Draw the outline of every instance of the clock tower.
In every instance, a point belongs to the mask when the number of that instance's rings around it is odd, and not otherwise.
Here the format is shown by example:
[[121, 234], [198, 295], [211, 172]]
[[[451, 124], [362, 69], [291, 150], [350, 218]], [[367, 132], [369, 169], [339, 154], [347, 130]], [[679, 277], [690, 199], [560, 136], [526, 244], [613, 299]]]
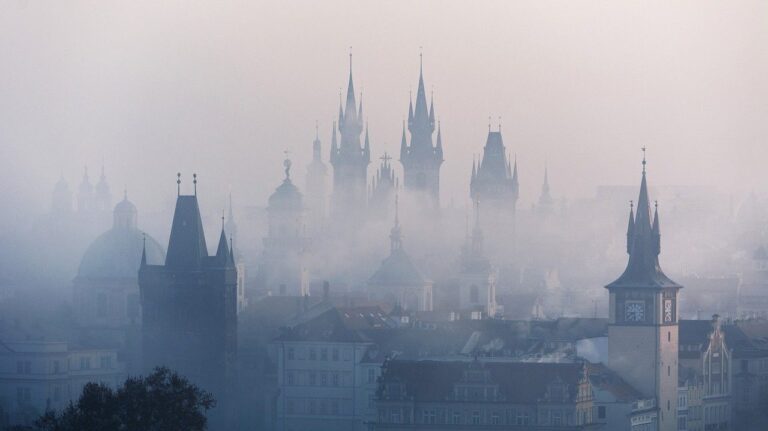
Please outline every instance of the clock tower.
[[677, 427], [678, 338], [677, 293], [682, 287], [667, 277], [659, 266], [660, 242], [659, 218], [657, 205], [652, 219], [646, 179], [646, 161], [644, 156], [640, 190], [635, 213], [630, 210], [627, 234], [627, 250], [629, 257], [626, 269], [618, 279], [606, 286], [609, 292], [609, 331], [608, 335], [609, 351], [608, 366], [648, 397], [655, 399], [657, 410], [657, 430], [672, 431]]

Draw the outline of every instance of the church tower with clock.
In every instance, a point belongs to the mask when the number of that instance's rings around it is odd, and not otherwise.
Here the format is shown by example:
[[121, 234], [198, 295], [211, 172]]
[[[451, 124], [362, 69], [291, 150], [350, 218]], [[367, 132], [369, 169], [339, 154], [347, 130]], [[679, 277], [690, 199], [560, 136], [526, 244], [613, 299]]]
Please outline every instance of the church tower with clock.
[[677, 429], [678, 337], [677, 297], [680, 286], [665, 275], [659, 265], [660, 243], [659, 219], [657, 205], [652, 218], [646, 178], [646, 161], [644, 156], [640, 190], [635, 213], [630, 210], [627, 234], [627, 250], [629, 257], [626, 269], [618, 279], [606, 286], [609, 292], [609, 326], [608, 339], [609, 349], [608, 366], [648, 397], [655, 399], [657, 416], [655, 429], [662, 431]]

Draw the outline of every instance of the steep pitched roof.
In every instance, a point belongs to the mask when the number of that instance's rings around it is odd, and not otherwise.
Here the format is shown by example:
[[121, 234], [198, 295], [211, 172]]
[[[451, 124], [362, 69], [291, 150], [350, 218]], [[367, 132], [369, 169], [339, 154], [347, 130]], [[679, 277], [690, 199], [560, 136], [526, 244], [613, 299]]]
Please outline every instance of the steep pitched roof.
[[426, 283], [427, 279], [420, 272], [406, 252], [402, 248], [392, 249], [391, 254], [384, 260], [378, 270], [373, 274], [369, 280], [369, 284], [376, 285], [418, 285]]
[[166, 257], [166, 266], [178, 269], [188, 268], [193, 269], [199, 267], [208, 253], [197, 199], [196, 195], [179, 195], [177, 200]]

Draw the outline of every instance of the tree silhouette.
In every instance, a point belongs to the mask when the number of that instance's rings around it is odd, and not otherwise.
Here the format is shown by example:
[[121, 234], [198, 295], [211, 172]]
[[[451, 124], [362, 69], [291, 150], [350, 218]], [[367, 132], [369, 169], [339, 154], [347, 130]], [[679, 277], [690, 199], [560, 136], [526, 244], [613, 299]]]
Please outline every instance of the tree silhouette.
[[114, 390], [102, 384], [88, 383], [76, 403], [72, 403], [60, 413], [48, 411], [37, 420], [34, 429], [46, 431], [102, 431], [106, 430], [127, 431], [204, 431], [207, 427], [206, 411], [215, 406], [215, 401], [212, 395], [196, 386], [183, 377], [165, 367], [156, 369], [146, 377], [133, 377], [126, 380], [122, 387]]

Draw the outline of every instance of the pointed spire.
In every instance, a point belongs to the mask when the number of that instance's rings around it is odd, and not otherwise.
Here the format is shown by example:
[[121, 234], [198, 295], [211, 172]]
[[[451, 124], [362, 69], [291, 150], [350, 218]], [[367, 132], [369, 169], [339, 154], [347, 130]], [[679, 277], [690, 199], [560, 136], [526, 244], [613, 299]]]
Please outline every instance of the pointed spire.
[[345, 121], [349, 117], [354, 120], [353, 116], [354, 117], [356, 113], [356, 105], [352, 69], [352, 55], [351, 48], [350, 46], [349, 61], [349, 76], [347, 92], [346, 104], [344, 108]]
[[360, 95], [360, 99], [358, 115], [358, 119], [360, 119], [364, 118], [363, 115], [363, 93], [361, 89]]
[[193, 179], [194, 195], [197, 196], [197, 174], [195, 173], [193, 173]]
[[414, 115], [413, 104], [412, 95], [410, 91], [409, 92], [409, 107], [408, 120], [408, 124], [409, 130], [412, 125], [414, 120]]
[[363, 155], [364, 159], [368, 162], [370, 162], [370, 144], [369, 140], [368, 125], [366, 121], [365, 137], [364, 142]]
[[180, 178], [181, 176], [181, 172], [177, 173], [177, 196], [180, 196], [180, 186], [181, 182]]
[[400, 160], [402, 161], [406, 159], [408, 152], [407, 140], [406, 135], [406, 129], [405, 122], [403, 122], [402, 136], [401, 141], [400, 156]]
[[330, 161], [333, 163], [336, 158], [338, 151], [337, 133], [336, 124], [337, 124], [334, 120], [332, 128], [332, 138], [330, 150]]
[[658, 202], [655, 202], [654, 219], [652, 229], [652, 238], [653, 250], [656, 255], [660, 254], [660, 232], [658, 208]]
[[235, 264], [235, 258], [234, 260], [235, 251], [233, 243], [233, 237], [234, 236], [230, 235], [229, 240], [230, 245], [229, 252], [229, 262], [233, 267]]
[[473, 182], [476, 180], [477, 172], [477, 163], [476, 158], [473, 154], [472, 170], [471, 177], [471, 182]]
[[[227, 239], [225, 231], [223, 225], [222, 227], [216, 254], [217, 260], [223, 263], [226, 262], [229, 256], [229, 248]], [[224, 221], [224, 217], [222, 217], [222, 224]]]
[[433, 95], [431, 95], [430, 105], [429, 118], [429, 123], [434, 131], [435, 119], [434, 104]]

